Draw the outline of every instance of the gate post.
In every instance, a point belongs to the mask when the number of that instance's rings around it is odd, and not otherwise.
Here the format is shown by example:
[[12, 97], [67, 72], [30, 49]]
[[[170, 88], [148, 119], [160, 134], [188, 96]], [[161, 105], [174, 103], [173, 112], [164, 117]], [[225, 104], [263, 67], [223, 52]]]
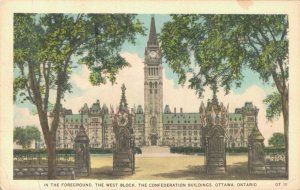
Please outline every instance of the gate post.
[[[76, 136], [74, 141], [75, 141], [74, 145], [75, 153], [75, 175], [84, 176], [89, 176], [90, 174], [91, 167], [90, 160], [89, 139], [85, 131], [85, 129], [82, 123], [83, 121], [83, 119], [81, 118], [81, 125], [79, 131]], [[82, 113], [81, 112], [81, 116], [82, 118], [83, 117]]]
[[266, 172], [265, 162], [264, 145], [263, 140], [264, 142], [264, 138], [256, 125], [253, 129], [251, 134], [249, 135], [248, 142], [249, 143], [248, 146], [248, 170], [250, 174], [265, 174]]

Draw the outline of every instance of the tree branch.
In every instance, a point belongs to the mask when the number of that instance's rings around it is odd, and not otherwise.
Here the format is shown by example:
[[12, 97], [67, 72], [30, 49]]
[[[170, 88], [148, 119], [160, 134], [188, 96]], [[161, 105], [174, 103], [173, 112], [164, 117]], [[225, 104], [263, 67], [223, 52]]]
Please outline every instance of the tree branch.
[[[28, 79], [26, 83], [25, 82], [25, 87], [27, 91], [30, 101], [32, 101], [33, 104], [35, 104], [35, 101], [34, 100], [31, 92], [30, 89], [28, 82]], [[24, 67], [19, 64], [17, 64], [17, 65], [21, 72], [21, 76], [24, 76], [22, 77], [27, 78], [27, 76], [26, 76], [24, 71]]]
[[281, 95], [284, 94], [284, 91], [280, 80], [277, 75], [275, 66], [274, 65], [271, 71], [271, 74], [275, 83], [276, 86], [278, 90]]
[[257, 57], [261, 56], [260, 55], [258, 50], [253, 43], [248, 35], [247, 36], [248, 42], [251, 47], [253, 48], [256, 53]]
[[274, 42], [276, 42], [277, 41], [270, 27], [268, 26], [270, 25], [267, 25], [267, 29], [268, 29], [272, 37]]
[[[44, 104], [44, 112], [48, 112], [48, 108], [49, 96], [49, 88], [50, 90], [49, 79], [50, 75], [51, 63], [44, 61], [43, 64], [43, 72], [45, 83], [45, 89]], [[46, 62], [47, 62], [47, 69], [46, 66]]]

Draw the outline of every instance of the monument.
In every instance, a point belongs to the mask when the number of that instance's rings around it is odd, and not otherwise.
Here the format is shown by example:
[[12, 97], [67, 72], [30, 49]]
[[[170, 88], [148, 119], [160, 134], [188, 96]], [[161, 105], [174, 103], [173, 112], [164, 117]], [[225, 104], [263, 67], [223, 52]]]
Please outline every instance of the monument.
[[225, 108], [222, 103], [219, 104], [216, 94], [217, 88], [215, 83], [212, 88], [213, 90], [213, 97], [212, 101], [208, 101], [207, 106], [204, 112], [201, 113], [205, 114], [202, 117], [203, 126], [205, 127], [204, 132], [205, 130], [205, 137], [204, 141], [205, 147], [205, 158], [206, 174], [224, 174], [226, 171], [226, 163], [225, 140], [225, 127], [227, 123], [228, 108]]
[[115, 135], [115, 143], [113, 149], [113, 175], [131, 175], [134, 173], [135, 169], [134, 142], [134, 134], [132, 124], [132, 116], [129, 111], [127, 105], [125, 94], [126, 87], [123, 83], [122, 88], [122, 95], [119, 107], [119, 111], [115, 115], [113, 123], [113, 131]]

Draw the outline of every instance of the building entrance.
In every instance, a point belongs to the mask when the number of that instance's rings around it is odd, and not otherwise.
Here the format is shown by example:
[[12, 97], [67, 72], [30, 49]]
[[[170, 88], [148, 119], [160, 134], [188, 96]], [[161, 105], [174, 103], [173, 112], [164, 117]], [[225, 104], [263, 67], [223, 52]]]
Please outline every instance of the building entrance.
[[152, 134], [150, 138], [151, 142], [151, 146], [156, 146], [157, 144], [157, 135], [156, 134]]

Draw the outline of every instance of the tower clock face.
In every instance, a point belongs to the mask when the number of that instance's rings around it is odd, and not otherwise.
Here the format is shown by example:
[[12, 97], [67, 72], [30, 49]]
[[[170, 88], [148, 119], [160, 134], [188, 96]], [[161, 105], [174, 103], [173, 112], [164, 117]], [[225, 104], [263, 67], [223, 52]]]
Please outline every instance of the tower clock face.
[[155, 58], [157, 55], [156, 51], [151, 51], [150, 53], [150, 57], [153, 58]]

